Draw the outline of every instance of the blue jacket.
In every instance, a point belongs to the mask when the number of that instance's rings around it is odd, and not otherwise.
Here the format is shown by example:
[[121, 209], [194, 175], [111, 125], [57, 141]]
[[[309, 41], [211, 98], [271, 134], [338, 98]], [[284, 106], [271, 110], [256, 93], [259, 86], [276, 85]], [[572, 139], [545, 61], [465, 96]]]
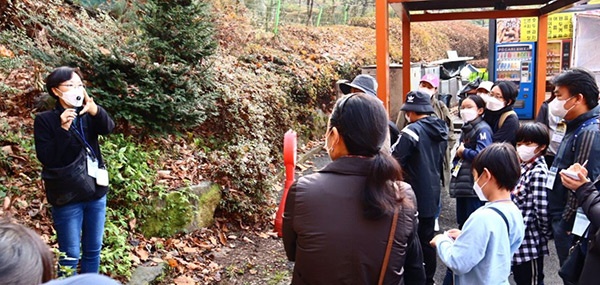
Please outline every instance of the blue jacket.
[[[473, 189], [473, 184], [474, 182], [471, 170], [471, 164], [476, 155], [486, 147], [492, 143], [492, 131], [489, 125], [480, 117], [477, 118], [463, 125], [461, 129], [462, 133], [461, 137], [461, 141], [464, 145], [463, 158], [456, 157], [453, 162], [452, 177], [450, 183], [450, 195], [452, 198], [461, 197], [477, 197]], [[455, 169], [453, 169], [458, 166], [459, 167], [458, 172], [454, 174]]]
[[448, 129], [444, 121], [434, 116], [428, 116], [411, 123], [403, 129], [401, 131], [399, 139], [392, 148], [393, 155], [400, 164], [403, 170], [405, 182], [409, 183], [412, 187], [417, 197], [419, 216], [425, 218], [430, 218], [435, 216], [439, 205], [441, 188], [443, 176], [444, 158], [447, 146], [448, 134]]
[[[558, 173], [562, 170], [577, 162], [582, 164], [587, 160], [588, 175], [592, 180], [597, 178], [600, 174], [600, 125], [598, 120], [594, 120], [600, 113], [600, 105], [567, 123], [566, 133], [558, 150], [552, 165], [550, 168], [549, 179], [551, 181], [550, 176], [554, 173]], [[574, 220], [574, 215], [577, 205], [575, 196], [563, 186], [559, 175], [557, 174], [554, 180], [552, 190], [548, 192], [549, 208], [549, 213], [551, 217], [555, 217], [562, 216], [570, 225]]]

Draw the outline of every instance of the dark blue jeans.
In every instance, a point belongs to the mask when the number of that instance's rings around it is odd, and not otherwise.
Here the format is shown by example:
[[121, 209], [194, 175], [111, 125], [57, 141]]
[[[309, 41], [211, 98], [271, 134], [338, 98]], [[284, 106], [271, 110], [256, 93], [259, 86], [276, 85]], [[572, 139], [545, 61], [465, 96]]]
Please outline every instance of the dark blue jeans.
[[556, 249], [561, 267], [568, 256], [570, 247], [572, 246], [572, 236], [567, 233], [567, 226], [565, 222], [561, 216], [553, 216], [552, 219], [552, 223], [553, 235]]
[[97, 273], [99, 269], [100, 255], [102, 244], [105, 219], [106, 219], [106, 195], [101, 198], [93, 201], [68, 204], [63, 206], [53, 206], [52, 211], [54, 225], [57, 235], [57, 239], [60, 251], [67, 255], [59, 260], [59, 265], [71, 267], [76, 271], [81, 254], [81, 273]]
[[[557, 215], [552, 217], [552, 223], [553, 235], [556, 249], [559, 260], [559, 264], [562, 266], [568, 256], [570, 247], [572, 246], [573, 240], [572, 235], [567, 233], [567, 223], [563, 220], [561, 216]], [[567, 285], [571, 283], [565, 281], [564, 284]]]

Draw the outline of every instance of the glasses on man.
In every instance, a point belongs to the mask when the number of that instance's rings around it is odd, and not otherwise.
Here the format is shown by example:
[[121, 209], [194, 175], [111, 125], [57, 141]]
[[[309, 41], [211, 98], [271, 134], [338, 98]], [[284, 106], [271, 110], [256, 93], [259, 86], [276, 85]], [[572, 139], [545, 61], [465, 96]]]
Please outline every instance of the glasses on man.
[[83, 84], [62, 84], [58, 86], [61, 86], [69, 88], [83, 88], [87, 87]]

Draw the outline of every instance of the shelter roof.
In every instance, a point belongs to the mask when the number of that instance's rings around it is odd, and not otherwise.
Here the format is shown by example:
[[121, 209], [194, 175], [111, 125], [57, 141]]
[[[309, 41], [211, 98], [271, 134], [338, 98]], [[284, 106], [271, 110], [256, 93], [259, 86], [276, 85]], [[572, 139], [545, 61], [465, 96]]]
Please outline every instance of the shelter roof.
[[426, 21], [449, 20], [499, 18], [505, 17], [508, 15], [516, 15], [524, 17], [528, 16], [533, 17], [560, 11], [572, 7], [573, 5], [582, 4], [589, 2], [582, 0], [388, 0], [388, 2], [395, 11], [400, 15], [406, 10], [412, 22], [419, 21]]

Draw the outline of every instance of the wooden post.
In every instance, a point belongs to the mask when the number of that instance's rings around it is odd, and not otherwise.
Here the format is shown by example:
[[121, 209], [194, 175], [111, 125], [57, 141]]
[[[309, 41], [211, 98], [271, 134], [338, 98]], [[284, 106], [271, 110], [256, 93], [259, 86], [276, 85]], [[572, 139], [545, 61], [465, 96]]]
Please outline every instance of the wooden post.
[[535, 101], [534, 119], [537, 115], [537, 113], [545, 99], [546, 91], [546, 80], [547, 58], [548, 27], [548, 14], [543, 14], [538, 17], [538, 31], [537, 54], [536, 71], [535, 97]]
[[410, 50], [410, 22], [409, 13], [404, 6], [404, 4], [402, 4], [402, 41], [402, 94], [401, 94], [403, 98], [411, 89], [410, 75], [411, 71]]
[[383, 102], [386, 109], [389, 113], [389, 49], [389, 40], [388, 36], [389, 30], [388, 0], [376, 0], [376, 74], [378, 85], [377, 96]]

